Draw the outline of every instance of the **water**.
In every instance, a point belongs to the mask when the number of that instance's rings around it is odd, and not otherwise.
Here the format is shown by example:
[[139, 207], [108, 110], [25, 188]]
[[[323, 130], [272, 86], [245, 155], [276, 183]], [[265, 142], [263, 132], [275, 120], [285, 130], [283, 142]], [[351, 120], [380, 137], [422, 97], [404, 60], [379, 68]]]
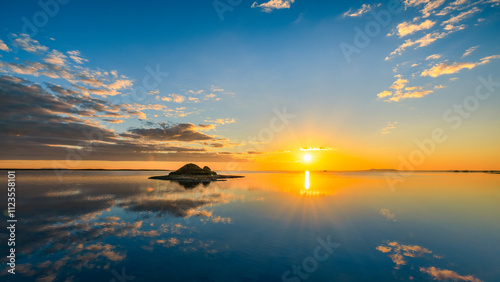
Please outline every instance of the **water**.
[[[383, 173], [332, 173], [328, 172], [294, 173], [245, 173], [245, 178], [212, 183], [206, 186], [184, 187], [175, 182], [148, 180], [148, 176], [165, 174], [162, 172], [131, 172], [67, 171], [60, 182], [52, 171], [17, 171], [16, 275], [6, 273], [5, 264], [8, 253], [6, 232], [1, 232], [2, 281], [397, 281], [420, 281], [454, 279], [460, 281], [500, 281], [500, 220], [500, 175], [481, 174], [417, 173], [392, 188], [387, 184]], [[6, 195], [0, 195], [1, 202], [6, 203]], [[6, 230], [4, 219], [1, 230]]]

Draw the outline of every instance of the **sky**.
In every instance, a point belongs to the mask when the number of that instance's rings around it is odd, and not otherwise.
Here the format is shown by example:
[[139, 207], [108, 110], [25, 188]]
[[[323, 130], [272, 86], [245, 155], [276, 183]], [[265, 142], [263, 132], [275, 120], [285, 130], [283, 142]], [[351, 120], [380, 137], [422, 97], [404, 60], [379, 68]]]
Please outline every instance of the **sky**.
[[2, 2], [0, 12], [0, 140], [2, 148], [0, 168], [96, 168], [173, 169], [181, 163], [192, 162], [221, 170], [337, 170], [390, 169], [425, 170], [468, 169], [490, 170], [500, 169], [500, 75], [500, 39], [497, 34], [500, 24], [500, 0], [417, 0], [369, 2], [349, 1], [264, 0], [255, 2], [240, 0], [191, 1], [92, 1], [62, 0]]

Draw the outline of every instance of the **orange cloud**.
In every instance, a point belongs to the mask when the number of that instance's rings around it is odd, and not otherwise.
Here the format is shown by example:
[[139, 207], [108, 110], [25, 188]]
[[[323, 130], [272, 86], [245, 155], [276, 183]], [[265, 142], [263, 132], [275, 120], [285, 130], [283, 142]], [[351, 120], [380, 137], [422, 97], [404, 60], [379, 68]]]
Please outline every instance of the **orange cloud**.
[[[435, 24], [436, 22], [429, 20], [424, 20], [426, 21], [419, 23], [421, 24], [413, 24], [410, 22], [405, 22], [398, 24], [396, 28], [398, 34], [400, 38], [408, 35], [412, 34], [421, 30], [424, 30], [432, 28]], [[390, 34], [388, 35], [392, 35], [394, 34]]]
[[446, 74], [453, 74], [458, 72], [463, 69], [472, 69], [478, 66], [483, 65], [489, 63], [493, 59], [500, 59], [500, 55], [494, 55], [492, 56], [484, 57], [478, 62], [470, 63], [472, 62], [455, 63], [451, 64], [447, 63], [443, 63], [436, 65], [429, 69], [425, 70], [421, 73], [421, 76], [425, 76], [436, 77]]
[[427, 268], [420, 268], [420, 271], [428, 274], [432, 276], [434, 280], [446, 280], [461, 281], [480, 282], [484, 282], [481, 280], [476, 278], [471, 275], [463, 276], [455, 272], [450, 270], [440, 269], [434, 267], [431, 267]]

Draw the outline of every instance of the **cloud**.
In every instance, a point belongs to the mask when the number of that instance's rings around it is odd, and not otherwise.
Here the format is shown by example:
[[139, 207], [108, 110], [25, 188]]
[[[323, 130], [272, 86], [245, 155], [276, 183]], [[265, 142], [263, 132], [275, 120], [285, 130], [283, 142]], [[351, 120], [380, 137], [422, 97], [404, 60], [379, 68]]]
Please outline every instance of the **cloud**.
[[380, 98], [382, 98], [387, 97], [392, 95], [392, 92], [388, 91], [383, 91], [378, 94], [376, 95]]
[[291, 6], [295, 1], [296, 0], [270, 0], [270, 1], [260, 4], [256, 2], [254, 2], [251, 6], [251, 8], [260, 8], [265, 12], [271, 12], [276, 9], [289, 9]]
[[166, 141], [181, 141], [188, 142], [208, 140], [216, 140], [215, 136], [210, 136], [200, 132], [196, 125], [189, 123], [172, 124], [160, 123], [158, 127], [152, 128], [133, 128], [129, 129], [130, 135], [124, 135], [132, 138], [140, 138], [140, 137], [148, 139]]
[[186, 99], [186, 97], [185, 96], [173, 93], [171, 94], [169, 94], [168, 97], [162, 97], [161, 100], [169, 102], [179, 103], [183, 103]]
[[83, 64], [84, 62], [88, 62], [88, 60], [84, 58], [81, 57], [80, 51], [76, 50], [74, 51], [68, 51], [67, 53], [71, 59], [77, 63], [78, 64]]
[[213, 130], [217, 127], [213, 124], [200, 124], [198, 125], [199, 129], [199, 130], [206, 131]]
[[[209, 128], [187, 124], [179, 124], [138, 128], [131, 128], [129, 132], [117, 133], [101, 125], [95, 119], [106, 122], [118, 123], [125, 118], [144, 115], [140, 110], [167, 110], [166, 106], [154, 104], [150, 105], [130, 104], [115, 105], [103, 100], [85, 95], [75, 90], [47, 83], [45, 88], [22, 78], [7, 76], [0, 76], [0, 96], [2, 100], [0, 107], [0, 117], [2, 129], [0, 133], [0, 145], [5, 150], [0, 159], [9, 160], [15, 159], [46, 160], [66, 160], [70, 152], [84, 155], [86, 160], [145, 160], [149, 159], [164, 160], [209, 160], [232, 161], [236, 159], [232, 153], [222, 155], [197, 146], [182, 146], [186, 143], [202, 140], [233, 144], [227, 139], [209, 135], [199, 132]], [[68, 163], [63, 162], [61, 167]], [[30, 148], [28, 154], [26, 148]], [[168, 158], [164, 157], [168, 152]]]
[[417, 98], [421, 98], [429, 94], [433, 93], [433, 91], [431, 90], [418, 90], [420, 91], [409, 92], [399, 95], [395, 95], [388, 100], [391, 101], [398, 102], [401, 100], [406, 99]]
[[408, 82], [408, 80], [407, 79], [403, 79], [399, 78], [388, 88], [398, 90], [403, 89]]
[[458, 63], [458, 62], [451, 64], [447, 63], [443, 63], [436, 65], [429, 69], [425, 70], [421, 73], [421, 76], [425, 76], [436, 77], [446, 74], [452, 74], [457, 73], [463, 69], [472, 69], [478, 66], [487, 64], [494, 59], [500, 59], [500, 55], [495, 55], [491, 56], [485, 57], [478, 62], [468, 62]]
[[390, 210], [382, 208], [380, 211], [380, 213], [384, 216], [389, 220], [391, 220], [395, 222], [396, 222], [395, 215], [390, 212]]
[[58, 65], [60, 66], [64, 66], [66, 61], [67, 56], [66, 56], [62, 53], [56, 50], [54, 50], [43, 60], [46, 62], [50, 64]]
[[430, 55], [426, 57], [426, 60], [436, 60], [442, 57], [442, 55], [438, 54], [432, 54], [434, 55]]
[[224, 125], [225, 124], [229, 124], [234, 123], [236, 122], [234, 118], [228, 118], [222, 119], [224, 118], [221, 118], [213, 120], [211, 119], [206, 119], [203, 121], [208, 122]]
[[381, 251], [383, 253], [391, 253], [388, 255], [395, 264], [396, 264], [395, 269], [399, 269], [401, 265], [407, 265], [406, 257], [412, 257], [412, 258], [424, 256], [426, 254], [431, 254], [432, 252], [425, 248], [421, 247], [417, 245], [402, 245], [397, 242], [390, 242], [386, 244], [388, 245], [383, 245], [377, 246], [377, 250]]
[[403, 51], [410, 47], [415, 46], [416, 46], [415, 49], [427, 46], [439, 39], [443, 38], [451, 32], [451, 31], [447, 32], [435, 32], [429, 33], [422, 37], [416, 40], [407, 39], [405, 42], [392, 52], [391, 51], [390, 55], [385, 59], [388, 60], [392, 57], [397, 55], [401, 55]]
[[[414, 33], [418, 31], [424, 30], [432, 28], [435, 24], [437, 22], [429, 20], [424, 20], [426, 21], [419, 23], [421, 24], [413, 24], [409, 22], [405, 22], [398, 24], [396, 28], [398, 34], [400, 38]], [[390, 35], [394, 35], [392, 34], [387, 34]]]
[[[388, 122], [386, 126], [387, 127], [382, 128], [380, 131], [381, 134], [389, 134], [393, 128], [394, 130], [399, 122]], [[389, 211], [385, 209], [382, 209], [381, 212], [383, 214], [387, 216], [387, 215], [382, 212], [386, 211], [389, 215]]]
[[7, 52], [11, 51], [11, 50], [0, 38], [0, 50]]
[[426, 268], [422, 267], [420, 269], [421, 272], [431, 275], [434, 280], [442, 280], [440, 281], [446, 280], [461, 281], [480, 282], [484, 282], [481, 280], [476, 278], [471, 275], [463, 276], [455, 272], [450, 270], [440, 269], [434, 267], [430, 267]]
[[421, 14], [422, 12], [424, 18], [430, 16], [433, 11], [440, 6], [445, 3], [445, 0], [429, 0], [421, 11]]
[[199, 98], [193, 97], [188, 97], [188, 101], [195, 103], [198, 103], [199, 102]]
[[300, 151], [328, 151], [332, 150], [331, 148], [327, 147], [302, 147], [301, 146]]
[[192, 90], [190, 90], [185, 93], [187, 94], [194, 94], [196, 95], [201, 94], [206, 91], [204, 90], [200, 90], [196, 91]]
[[125, 79], [119, 79], [121, 80], [117, 80], [111, 84], [108, 85], [108, 88], [114, 90], [118, 90], [123, 89], [130, 88], [133, 86], [133, 82], [131, 80]]
[[441, 23], [441, 25], [456, 24], [465, 19], [480, 11], [480, 9], [476, 7], [473, 7], [473, 8], [467, 11], [465, 11], [456, 16], [452, 17], [449, 19]]
[[[39, 62], [26, 60], [21, 63], [17, 62], [11, 62], [1, 65], [8, 67], [3, 70], [4, 73], [32, 75], [36, 77], [41, 76], [46, 76], [55, 79], [61, 79], [73, 85], [73, 87], [79, 90], [87, 95], [91, 94], [103, 96], [114, 96], [120, 94], [120, 90], [133, 87], [133, 81], [122, 75], [118, 75], [116, 71], [107, 72], [99, 69], [95, 70], [79, 66], [88, 60], [81, 57], [80, 51], [69, 51], [64, 53], [57, 50], [53, 50], [46, 54], [48, 47], [42, 46], [35, 40], [30, 38], [29, 35], [21, 34], [20, 36], [14, 35], [14, 45], [20, 48], [36, 54]], [[74, 61], [77, 65], [69, 64]]]
[[468, 56], [476, 50], [479, 46], [479, 45], [475, 46], [474, 46], [467, 49], [462, 56], [462, 58], [466, 57]]
[[397, 75], [398, 79], [388, 88], [395, 90], [393, 91], [384, 91], [377, 94], [377, 98], [385, 98], [385, 102], [398, 102], [404, 99], [421, 98], [429, 94], [433, 93], [433, 90], [426, 90], [419, 86], [407, 87], [406, 86], [409, 81], [407, 79], [403, 79], [400, 75]]
[[345, 12], [343, 15], [344, 19], [346, 17], [357, 17], [362, 15], [374, 9], [375, 8], [380, 6], [381, 5], [380, 3], [378, 4], [372, 5], [368, 4], [364, 4], [358, 9], [354, 11], [353, 10], [352, 8]]
[[32, 39], [29, 35], [25, 34], [18, 34], [20, 35], [13, 34], [14, 40], [13, 44], [17, 47], [22, 49], [28, 52], [35, 53], [44, 52], [48, 50], [48, 47], [44, 46], [43, 46], [36, 40]]
[[406, 7], [414, 7], [419, 6], [423, 4], [425, 4], [421, 11], [422, 15], [424, 18], [430, 16], [433, 11], [437, 8], [444, 4], [445, 0], [405, 0], [404, 2]]

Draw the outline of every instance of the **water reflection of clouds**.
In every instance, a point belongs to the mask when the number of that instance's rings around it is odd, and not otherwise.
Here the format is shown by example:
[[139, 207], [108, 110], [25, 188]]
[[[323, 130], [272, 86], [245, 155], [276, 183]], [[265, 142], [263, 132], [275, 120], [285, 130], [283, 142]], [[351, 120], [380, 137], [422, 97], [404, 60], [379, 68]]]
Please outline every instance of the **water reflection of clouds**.
[[395, 222], [397, 221], [394, 214], [388, 209], [383, 208], [380, 210], [380, 214], [381, 214], [389, 220], [391, 220]]
[[476, 278], [471, 275], [460, 275], [457, 273], [453, 271], [444, 269], [439, 269], [435, 267], [429, 267], [427, 268], [420, 268], [420, 271], [428, 274], [433, 277], [434, 280], [446, 280], [461, 281], [480, 282], [484, 282], [481, 280]]
[[431, 251], [425, 248], [421, 247], [417, 245], [402, 245], [397, 242], [390, 242], [385, 245], [381, 245], [377, 247], [377, 251], [378, 250], [384, 253], [389, 253], [388, 255], [396, 265], [394, 268], [399, 269], [401, 265], [406, 265], [407, 263], [405, 257], [410, 257], [414, 258], [416, 257], [420, 257], [427, 253], [432, 253]]
[[[416, 245], [403, 245], [397, 242], [389, 242], [386, 244], [382, 244], [376, 247], [377, 250], [388, 255], [395, 265], [394, 269], [398, 269], [402, 266], [408, 264], [408, 258], [413, 258], [422, 257], [427, 254], [431, 255], [432, 251], [420, 246]], [[461, 281], [482, 282], [482, 280], [476, 278], [471, 275], [467, 275], [463, 276], [453, 271], [444, 269], [440, 269], [435, 267], [420, 267], [420, 271], [431, 276], [435, 280], [446, 280]], [[440, 260], [444, 256], [435, 255], [434, 253], [433, 257]]]
[[[204, 241], [191, 238], [182, 238], [195, 230], [195, 225], [188, 227], [176, 222], [158, 224], [154, 219], [145, 220], [144, 214], [153, 214], [157, 217], [183, 218], [198, 217], [201, 224], [216, 223], [231, 223], [231, 218], [214, 215], [212, 210], [205, 209], [238, 200], [243, 200], [244, 196], [229, 193], [217, 186], [198, 186], [188, 190], [175, 182], [151, 187], [151, 183], [143, 180], [143, 183], [120, 183], [124, 185], [97, 183], [79, 185], [77, 189], [68, 185], [67, 189], [47, 190], [35, 184], [26, 189], [20, 202], [24, 207], [18, 211], [25, 224], [19, 227], [17, 240], [21, 243], [17, 251], [21, 255], [15, 269], [23, 276], [32, 277], [36, 275], [37, 281], [50, 281], [63, 277], [76, 270], [93, 269], [108, 270], [110, 266], [126, 259], [127, 253], [122, 243], [115, 243], [118, 238], [127, 244], [132, 240], [146, 241], [146, 245], [141, 246], [146, 250], [158, 247], [174, 247], [183, 252], [191, 252], [202, 251], [206, 253], [214, 253], [213, 241]], [[135, 212], [136, 219], [123, 220], [120, 215], [123, 210]], [[8, 274], [5, 267], [0, 275]]]

